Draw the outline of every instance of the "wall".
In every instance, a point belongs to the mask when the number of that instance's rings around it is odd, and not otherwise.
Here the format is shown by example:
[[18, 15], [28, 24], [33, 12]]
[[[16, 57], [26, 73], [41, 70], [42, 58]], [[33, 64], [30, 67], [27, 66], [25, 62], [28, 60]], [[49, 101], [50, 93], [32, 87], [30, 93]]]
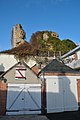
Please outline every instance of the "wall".
[[11, 67], [17, 63], [17, 61], [14, 56], [15, 55], [2, 54], [0, 54], [0, 71], [5, 71], [9, 69]]
[[[19, 58], [17, 58], [13, 55], [5, 54], [0, 54], [0, 71], [3, 72], [1, 71], [6, 71], [13, 66], [18, 62], [19, 62]], [[27, 56], [26, 60], [25, 58], [22, 58], [22, 62], [23, 60], [30, 68], [36, 64], [36, 61], [34, 57], [32, 56]]]
[[78, 61], [80, 59], [80, 50], [75, 53], [77, 53]]
[[0, 115], [4, 115], [6, 111], [6, 102], [7, 90], [7, 85], [1, 81], [0, 82]]
[[15, 79], [15, 74], [16, 70], [15, 72], [16, 67], [15, 67], [7, 73], [6, 74], [4, 77], [6, 78], [8, 84], [9, 83], [19, 83], [17, 84], [22, 83], [31, 83], [29, 84], [34, 83], [40, 83], [42, 81], [38, 78], [37, 77], [35, 73], [34, 75], [34, 72], [30, 69], [25, 67], [26, 69], [26, 74], [25, 72], [26, 76], [25, 75], [26, 79]]
[[77, 84], [78, 96], [78, 104], [80, 110], [80, 79], [77, 80]]

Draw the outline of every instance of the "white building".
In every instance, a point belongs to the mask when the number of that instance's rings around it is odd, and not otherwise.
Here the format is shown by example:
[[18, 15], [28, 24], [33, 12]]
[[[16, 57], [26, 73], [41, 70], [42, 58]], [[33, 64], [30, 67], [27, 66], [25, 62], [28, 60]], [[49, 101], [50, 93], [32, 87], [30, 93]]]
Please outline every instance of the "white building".
[[80, 46], [77, 46], [77, 47], [67, 53], [62, 56], [61, 55], [61, 60], [67, 65], [71, 67], [71, 68], [78, 69], [80, 68]]

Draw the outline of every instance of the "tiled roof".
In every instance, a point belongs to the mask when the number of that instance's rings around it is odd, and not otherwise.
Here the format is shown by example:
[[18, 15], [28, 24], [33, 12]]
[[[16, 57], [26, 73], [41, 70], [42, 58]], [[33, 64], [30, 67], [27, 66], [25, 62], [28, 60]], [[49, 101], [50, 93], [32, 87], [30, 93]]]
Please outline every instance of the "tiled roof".
[[52, 62], [47, 65], [47, 66], [42, 69], [40, 73], [44, 72], [44, 73], [48, 72], [47, 73], [53, 72], [54, 73], [76, 73], [77, 74], [79, 72], [69, 67], [55, 59], [53, 60], [52, 61]]

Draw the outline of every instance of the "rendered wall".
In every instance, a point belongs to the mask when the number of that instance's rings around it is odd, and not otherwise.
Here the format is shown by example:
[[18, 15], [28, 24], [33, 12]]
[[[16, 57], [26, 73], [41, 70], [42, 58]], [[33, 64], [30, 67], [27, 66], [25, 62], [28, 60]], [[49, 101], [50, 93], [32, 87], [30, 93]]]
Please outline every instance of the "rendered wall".
[[0, 54], [0, 71], [6, 71], [7, 70], [17, 63], [17, 61], [14, 56], [15, 55], [2, 54]]
[[37, 74], [33, 74], [35, 73], [30, 69], [27, 67], [25, 67], [26, 71], [25, 72], [25, 77], [27, 78], [23, 79], [19, 78], [21, 79], [17, 79], [15, 78], [16, 74], [16, 66], [8, 72], [6, 73], [4, 77], [6, 78], [8, 84], [9, 83], [30, 83], [28, 84], [32, 83], [36, 83], [34, 84], [39, 83], [41, 83], [41, 80], [35, 75]]

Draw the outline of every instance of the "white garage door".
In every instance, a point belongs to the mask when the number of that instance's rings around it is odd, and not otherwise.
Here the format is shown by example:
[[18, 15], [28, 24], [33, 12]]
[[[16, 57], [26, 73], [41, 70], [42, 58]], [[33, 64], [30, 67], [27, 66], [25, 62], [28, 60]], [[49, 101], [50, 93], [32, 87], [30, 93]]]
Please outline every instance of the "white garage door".
[[47, 113], [61, 112], [64, 111], [71, 111], [78, 110], [78, 104], [77, 100], [78, 102], [77, 97], [77, 91], [76, 80], [70, 79], [70, 80], [66, 78], [65, 79], [57, 78], [48, 78], [46, 81], [46, 92], [47, 90], [46, 95], [46, 102], [47, 100], [46, 104], [47, 102], [46, 108], [47, 106]]
[[41, 112], [41, 84], [8, 84], [7, 100], [7, 106], [6, 108], [7, 110], [6, 114], [9, 115], [25, 114], [40, 114]]
[[56, 79], [50, 79], [50, 78], [46, 80], [46, 86], [47, 94], [46, 92], [47, 102], [47, 113], [49, 113], [54, 112], [52, 113], [56, 112], [60, 112], [63, 111], [63, 96], [62, 91], [63, 93], [62, 88], [62, 79], [58, 79], [54, 78]]

